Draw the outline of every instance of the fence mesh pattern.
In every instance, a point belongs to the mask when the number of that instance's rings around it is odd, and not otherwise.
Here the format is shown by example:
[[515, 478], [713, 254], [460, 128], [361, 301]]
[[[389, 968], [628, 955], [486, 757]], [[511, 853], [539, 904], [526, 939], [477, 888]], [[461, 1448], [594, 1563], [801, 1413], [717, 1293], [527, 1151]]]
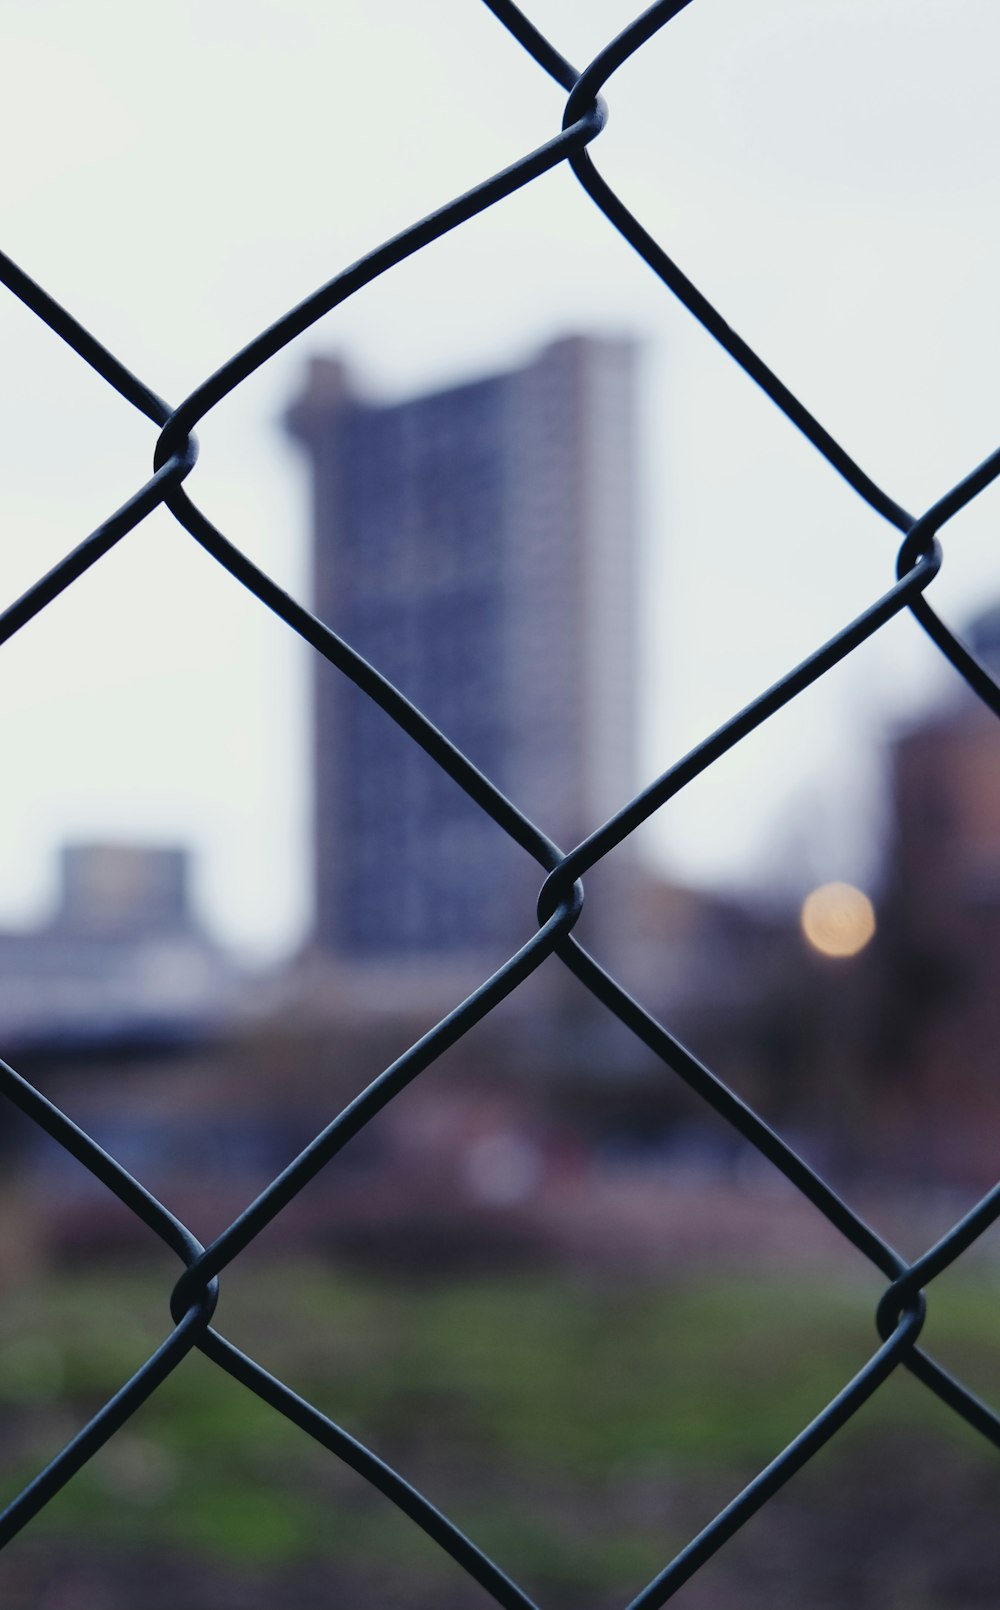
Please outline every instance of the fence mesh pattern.
[[[1000, 716], [1000, 687], [933, 611], [926, 596], [942, 562], [939, 535], [945, 525], [1000, 474], [999, 449], [917, 517], [906, 511], [875, 483], [726, 322], [606, 183], [589, 154], [608, 115], [600, 93], [617, 69], [677, 15], [691, 0], [658, 0], [621, 33], [580, 74], [509, 0], [485, 0], [497, 21], [515, 37], [533, 63], [567, 93], [561, 128], [551, 139], [375, 248], [278, 319], [174, 407], [163, 401], [12, 261], [0, 254], [0, 278], [12, 293], [159, 430], [151, 475], [132, 496], [0, 616], [0, 643], [11, 637], [161, 505], [223, 568], [373, 700], [541, 869], [537, 924], [514, 955], [350, 1102], [207, 1248], [114, 1159], [13, 1069], [0, 1063], [0, 1085], [6, 1097], [85, 1167], [175, 1253], [183, 1266], [169, 1301], [174, 1326], [155, 1352], [0, 1515], [0, 1543], [7, 1544], [196, 1349], [344, 1462], [405, 1513], [502, 1607], [533, 1610], [532, 1599], [405, 1478], [236, 1347], [213, 1325], [220, 1274], [382, 1108], [551, 956], [557, 957], [599, 1002], [780, 1172], [886, 1279], [876, 1318], [879, 1344], [862, 1368], [778, 1456], [632, 1599], [629, 1610], [660, 1607], [902, 1367], [986, 1438], [1000, 1448], [1000, 1418], [919, 1346], [927, 1289], [1000, 1215], [1000, 1184], [920, 1257], [908, 1264], [793, 1149], [624, 990], [573, 937], [586, 873], [687, 784], [900, 613], [908, 609], [985, 706]], [[209, 411], [269, 359], [359, 289], [441, 236], [560, 165], [566, 165], [610, 225], [860, 497], [901, 534], [895, 583], [863, 611], [566, 854], [369, 663], [271, 580], [201, 512], [184, 487], [199, 454], [193, 430]]]

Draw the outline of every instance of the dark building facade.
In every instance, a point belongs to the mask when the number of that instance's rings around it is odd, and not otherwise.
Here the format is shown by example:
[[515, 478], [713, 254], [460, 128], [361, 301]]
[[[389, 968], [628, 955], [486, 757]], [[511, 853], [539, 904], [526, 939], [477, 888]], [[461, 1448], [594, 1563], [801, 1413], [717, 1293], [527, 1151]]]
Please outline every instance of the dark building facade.
[[[634, 782], [636, 551], [634, 507], [634, 346], [628, 341], [574, 337], [554, 343], [524, 367], [388, 406], [364, 400], [336, 359], [313, 360], [304, 394], [288, 415], [291, 432], [308, 449], [314, 485], [313, 602], [315, 612], [379, 669], [560, 845], [570, 847], [625, 801]], [[376, 707], [317, 656], [314, 685], [314, 827], [317, 948], [349, 962], [427, 961], [512, 947], [530, 936], [542, 872]]]
[[[880, 1031], [876, 1061], [890, 1114], [883, 1128], [885, 1152], [902, 1154], [920, 1171], [977, 1186], [994, 1181], [1000, 1130], [1000, 1098], [996, 1076], [996, 1055], [1000, 1032], [1000, 995], [995, 984], [1000, 956], [1000, 737], [995, 716], [960, 684], [947, 702], [897, 736], [890, 757], [891, 818], [880, 936]], [[965, 637], [973, 653], [995, 678], [1000, 674], [1000, 607], [993, 607], [971, 623]]]

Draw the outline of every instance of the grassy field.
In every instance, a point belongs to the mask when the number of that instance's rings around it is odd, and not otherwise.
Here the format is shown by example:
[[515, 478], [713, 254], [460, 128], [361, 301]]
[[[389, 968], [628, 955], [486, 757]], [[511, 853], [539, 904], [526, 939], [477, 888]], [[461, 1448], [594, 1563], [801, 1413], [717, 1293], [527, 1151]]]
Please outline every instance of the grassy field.
[[[414, 1480], [500, 1562], [550, 1604], [624, 1603], [671, 1553], [823, 1407], [874, 1350], [875, 1282], [708, 1276], [658, 1286], [535, 1277], [406, 1287], [371, 1284], [312, 1263], [235, 1272], [224, 1284], [218, 1328]], [[266, 1574], [312, 1560], [361, 1574], [375, 1558], [383, 1580], [453, 1581], [454, 1572], [414, 1527], [330, 1456], [195, 1353], [11, 1549], [125, 1550], [134, 1557], [178, 1550], [216, 1565], [249, 1561]], [[46, 1280], [9, 1293], [0, 1320], [0, 1423], [4, 1432], [3, 1490], [10, 1496], [137, 1366], [168, 1329], [165, 1281], [148, 1272], [90, 1271]], [[782, 1498], [784, 1516], [839, 1513], [851, 1528], [850, 1494], [871, 1508], [873, 1474], [892, 1462], [896, 1493], [921, 1476], [902, 1529], [917, 1525], [936, 1469], [943, 1487], [992, 1492], [994, 1453], [901, 1371]], [[985, 1271], [934, 1287], [926, 1344], [988, 1398], [1000, 1400], [997, 1282]], [[923, 1595], [910, 1608], [947, 1602]]]

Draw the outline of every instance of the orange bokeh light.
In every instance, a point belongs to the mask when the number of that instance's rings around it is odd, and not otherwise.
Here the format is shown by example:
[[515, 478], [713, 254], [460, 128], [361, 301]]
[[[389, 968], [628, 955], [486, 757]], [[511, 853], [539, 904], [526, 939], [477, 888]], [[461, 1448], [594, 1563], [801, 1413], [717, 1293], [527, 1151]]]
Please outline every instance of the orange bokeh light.
[[874, 909], [871, 900], [859, 889], [843, 882], [834, 882], [817, 887], [806, 897], [801, 910], [801, 924], [804, 935], [811, 946], [826, 956], [844, 958], [858, 954], [872, 939], [876, 928]]

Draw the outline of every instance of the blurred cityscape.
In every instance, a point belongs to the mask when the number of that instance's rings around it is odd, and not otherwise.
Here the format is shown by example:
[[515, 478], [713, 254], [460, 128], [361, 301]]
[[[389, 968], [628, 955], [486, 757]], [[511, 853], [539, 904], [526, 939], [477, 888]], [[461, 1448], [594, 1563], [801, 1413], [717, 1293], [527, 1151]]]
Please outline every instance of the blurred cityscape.
[[[191, 899], [193, 870], [184, 845], [107, 842], [64, 846], [57, 909], [38, 929], [0, 934], [0, 1052], [208, 1241], [357, 1093], [531, 936], [543, 873], [373, 702], [317, 654], [312, 682], [314, 927], [297, 955], [278, 969], [250, 974], [204, 932]], [[525, 367], [393, 405], [371, 402], [341, 360], [315, 358], [286, 421], [313, 477], [312, 606], [565, 850], [594, 830], [642, 786], [637, 759], [639, 554], [634, 344], [576, 335], [554, 342]], [[994, 1066], [1000, 1026], [1000, 751], [992, 719], [964, 689], [896, 734], [882, 758], [887, 806], [879, 874], [865, 892], [833, 880], [794, 905], [673, 884], [626, 841], [590, 874], [579, 932], [588, 946], [678, 1038], [893, 1236], [923, 1244], [996, 1179], [1000, 1109]], [[859, 1258], [663, 1065], [644, 1051], [554, 959], [386, 1108], [265, 1233], [247, 1265], [331, 1269], [349, 1309], [361, 1278], [446, 1293], [545, 1276], [549, 1292], [571, 1290], [552, 1333], [558, 1350], [584, 1326], [580, 1294], [686, 1290], [709, 1268], [739, 1304], [778, 1304], [825, 1269], [837, 1289]], [[108, 1291], [157, 1252], [148, 1231], [34, 1126], [9, 1109], [4, 1115], [0, 1263], [13, 1289], [42, 1270], [90, 1269]], [[92, 1560], [91, 1574], [11, 1577], [9, 1602], [82, 1610], [120, 1603]], [[459, 1606], [480, 1601], [409, 1563], [412, 1600], [355, 1580], [352, 1603]], [[753, 1577], [693, 1585], [689, 1603], [735, 1607], [797, 1602]], [[575, 1566], [538, 1565], [553, 1605], [618, 1603], [592, 1562], [590, 1598]], [[330, 1581], [290, 1548], [288, 1603], [325, 1604]], [[972, 1545], [967, 1590], [918, 1584], [911, 1605], [984, 1605]], [[969, 645], [1000, 675], [1000, 605], [970, 624]], [[640, 1461], [629, 1500], [668, 1541], [683, 1521], [643, 1488]], [[434, 1472], [434, 1460], [404, 1416], [381, 1426], [385, 1444]], [[258, 1605], [246, 1582], [231, 1598], [221, 1575], [203, 1600], [169, 1572], [163, 1580], [190, 1605]], [[890, 1602], [862, 1578], [818, 1592], [817, 1606]], [[14, 1369], [5, 1417], [17, 1421], [18, 1359], [0, 1338], [0, 1362]], [[156, 1457], [145, 1450], [133, 1476], [158, 1501]], [[425, 1385], [427, 1418], [436, 1425], [444, 1388]], [[761, 1440], [749, 1435], [718, 1467], [725, 1473]], [[483, 1475], [482, 1502], [495, 1517], [500, 1502]], [[624, 1502], [609, 1474], [604, 1491], [611, 1510]]]

